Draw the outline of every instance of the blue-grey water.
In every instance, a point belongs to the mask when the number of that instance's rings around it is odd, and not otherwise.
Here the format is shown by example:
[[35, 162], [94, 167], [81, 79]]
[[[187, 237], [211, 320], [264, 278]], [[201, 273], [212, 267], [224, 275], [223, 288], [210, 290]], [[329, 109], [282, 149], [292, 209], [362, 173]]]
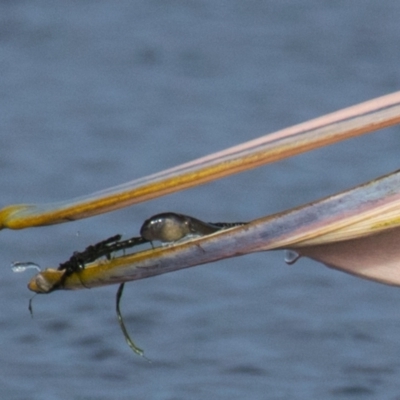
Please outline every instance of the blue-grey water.
[[[35, 261], [44, 267], [57, 266], [76, 250], [120, 232], [125, 237], [136, 235], [143, 220], [160, 211], [177, 211], [210, 221], [230, 221], [251, 219], [290, 208], [351, 187], [399, 168], [400, 131], [393, 128], [170, 196], [105, 215], [61, 225], [0, 233], [0, 394], [2, 399], [63, 400], [114, 399], [400, 399], [400, 290], [349, 276], [304, 258], [288, 267], [282, 252], [258, 254], [215, 263], [128, 284], [121, 304], [127, 325], [138, 345], [145, 349], [151, 365], [132, 353], [125, 343], [114, 315], [116, 286], [34, 297], [34, 319], [26, 309], [31, 294], [25, 286], [33, 272], [12, 273], [10, 261]], [[72, 198], [119, 184], [351, 105], [400, 89], [400, 4], [397, 0], [367, 1], [260, 1], [220, 0], [67, 1], [63, 2], [7, 0], [0, 2], [0, 207], [17, 203], [44, 203]]]

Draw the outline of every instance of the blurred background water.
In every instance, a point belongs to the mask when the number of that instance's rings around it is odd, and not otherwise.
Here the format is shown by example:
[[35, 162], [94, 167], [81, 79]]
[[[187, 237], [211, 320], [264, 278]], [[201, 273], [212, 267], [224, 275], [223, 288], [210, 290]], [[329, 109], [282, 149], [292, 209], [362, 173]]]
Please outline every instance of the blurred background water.
[[[400, 138], [398, 126], [210, 184], [96, 218], [42, 228], [1, 232], [0, 394], [3, 399], [214, 399], [377, 399], [400, 399], [400, 290], [348, 276], [306, 259], [288, 267], [281, 252], [251, 255], [127, 284], [121, 308], [133, 337], [153, 362], [149, 364], [128, 350], [118, 326], [114, 310], [115, 287], [38, 296], [34, 300], [35, 319], [30, 318], [26, 305], [32, 294], [25, 288], [31, 274], [14, 274], [9, 267], [11, 260], [35, 261], [44, 267], [55, 266], [86, 246], [117, 233], [134, 236], [145, 218], [162, 211], [182, 212], [209, 221], [248, 220], [293, 207], [351, 187], [397, 169]], [[157, 0], [135, 1], [44, 1], [0, 1], [0, 205], [53, 202], [83, 195], [137, 178], [362, 101], [400, 89], [399, 23], [400, 3], [394, 0], [319, 1]]]

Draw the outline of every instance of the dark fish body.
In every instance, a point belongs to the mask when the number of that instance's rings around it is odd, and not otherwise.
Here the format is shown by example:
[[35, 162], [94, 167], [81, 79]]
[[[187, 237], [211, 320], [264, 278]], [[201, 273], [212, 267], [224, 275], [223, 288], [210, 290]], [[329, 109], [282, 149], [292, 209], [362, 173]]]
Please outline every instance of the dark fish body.
[[165, 243], [178, 241], [186, 237], [195, 236], [202, 236], [211, 234], [220, 230], [236, 226], [242, 225], [245, 223], [207, 223], [192, 217], [181, 214], [168, 212], [164, 213], [158, 214], [146, 220], [141, 227], [140, 234], [143, 238], [149, 241], [153, 241], [157, 240]]

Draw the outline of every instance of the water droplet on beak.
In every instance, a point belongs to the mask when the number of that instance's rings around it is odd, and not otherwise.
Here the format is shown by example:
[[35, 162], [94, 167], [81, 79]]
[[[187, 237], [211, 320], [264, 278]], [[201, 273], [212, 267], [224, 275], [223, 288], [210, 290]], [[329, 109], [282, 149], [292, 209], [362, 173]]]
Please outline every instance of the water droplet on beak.
[[293, 265], [301, 256], [300, 254], [293, 250], [285, 250], [284, 253], [284, 261], [289, 265]]

